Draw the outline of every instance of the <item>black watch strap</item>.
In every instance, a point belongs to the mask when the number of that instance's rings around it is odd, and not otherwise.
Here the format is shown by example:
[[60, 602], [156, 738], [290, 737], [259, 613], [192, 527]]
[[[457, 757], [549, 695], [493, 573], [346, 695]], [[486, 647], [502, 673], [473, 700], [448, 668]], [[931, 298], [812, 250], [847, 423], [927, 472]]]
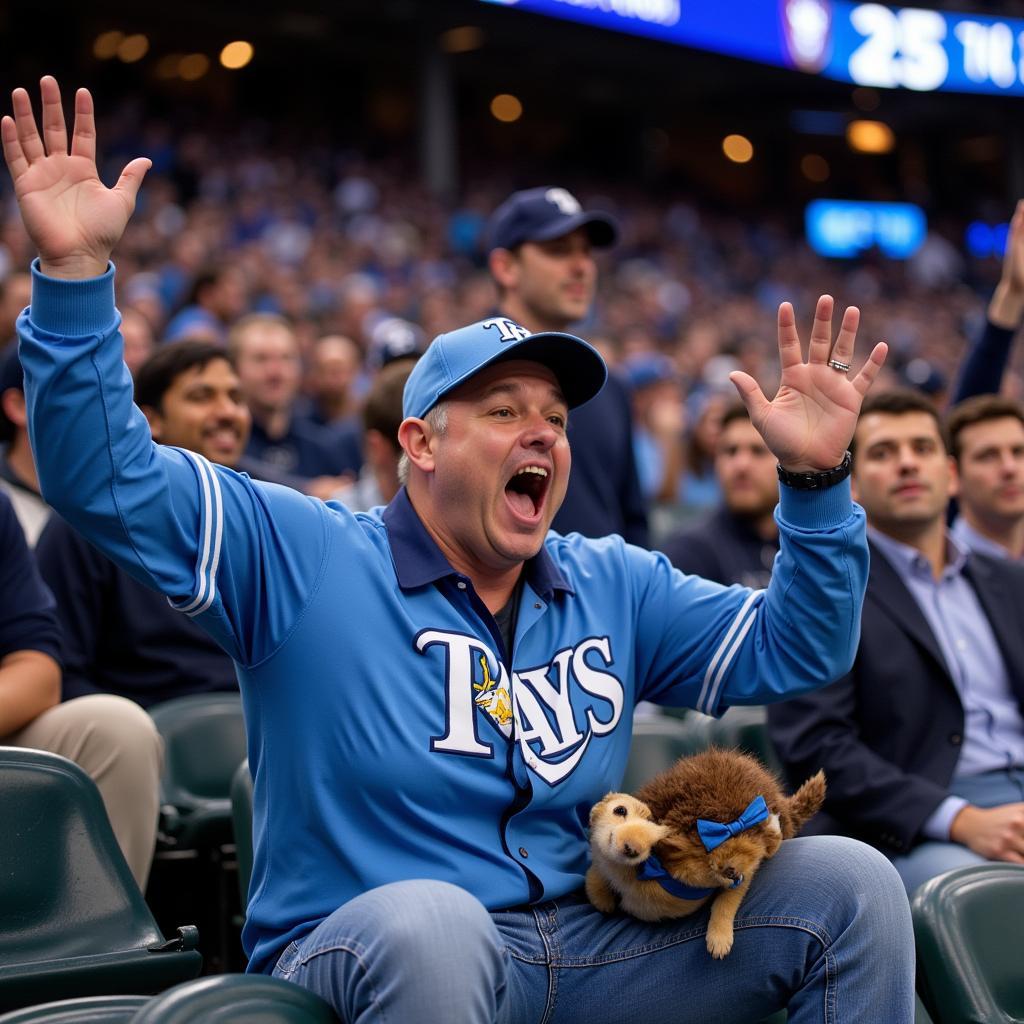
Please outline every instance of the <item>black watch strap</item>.
[[848, 449], [841, 463], [832, 469], [811, 473], [790, 472], [778, 464], [777, 471], [780, 482], [787, 486], [796, 490], [820, 490], [828, 488], [846, 479], [851, 474], [852, 460], [852, 454]]

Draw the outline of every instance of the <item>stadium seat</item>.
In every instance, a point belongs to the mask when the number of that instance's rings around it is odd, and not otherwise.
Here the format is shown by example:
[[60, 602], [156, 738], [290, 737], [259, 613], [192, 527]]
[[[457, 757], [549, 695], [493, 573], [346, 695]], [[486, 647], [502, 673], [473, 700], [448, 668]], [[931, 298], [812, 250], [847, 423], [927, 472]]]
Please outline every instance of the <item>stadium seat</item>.
[[247, 758], [239, 766], [232, 780], [230, 792], [236, 851], [238, 881], [241, 905], [243, 909], [247, 906], [249, 884], [252, 872], [253, 858], [252, 820], [253, 814], [253, 785]]
[[657, 773], [668, 767], [680, 757], [703, 749], [709, 744], [706, 733], [708, 720], [704, 716], [692, 715], [682, 720], [671, 716], [658, 715], [650, 717], [634, 719], [631, 748], [621, 788], [625, 792], [633, 792]]
[[132, 1024], [194, 1024], [198, 1021], [208, 1024], [339, 1024], [338, 1019], [329, 1005], [313, 993], [297, 985], [270, 977], [255, 975], [227, 974], [204, 978], [176, 986], [147, 1003], [132, 1020]]
[[774, 772], [781, 774], [782, 766], [768, 736], [765, 709], [759, 706], [744, 707], [735, 706], [729, 708], [721, 719], [711, 719], [707, 725], [709, 742], [718, 746], [737, 749], [756, 757]]
[[192, 695], [164, 702], [150, 708], [150, 713], [165, 743], [165, 762], [163, 780], [163, 832], [178, 847], [192, 848], [231, 841], [230, 785], [237, 766], [247, 754], [245, 729], [240, 696], [232, 693]]
[[150, 997], [113, 995], [91, 997], [47, 1003], [18, 1010], [0, 1016], [0, 1024], [130, 1024], [138, 1010], [148, 1002]]
[[919, 990], [936, 1024], [970, 1021], [979, 1024], [1019, 1024], [1024, 1021], [1024, 923], [1024, 866], [994, 863], [955, 869], [929, 880], [914, 893], [912, 907], [919, 968]]
[[0, 846], [0, 1012], [47, 1000], [116, 993], [153, 993], [198, 974], [202, 964], [194, 928], [179, 929], [179, 938], [166, 943], [121, 854], [96, 785], [77, 765], [57, 755], [28, 749], [0, 747], [0, 790], [3, 808]]

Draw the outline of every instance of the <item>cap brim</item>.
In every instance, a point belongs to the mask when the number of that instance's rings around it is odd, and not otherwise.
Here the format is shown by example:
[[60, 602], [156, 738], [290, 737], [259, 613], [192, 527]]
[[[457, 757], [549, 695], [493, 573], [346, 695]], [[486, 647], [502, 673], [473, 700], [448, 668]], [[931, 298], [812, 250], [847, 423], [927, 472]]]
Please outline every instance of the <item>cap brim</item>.
[[524, 360], [539, 363], [553, 372], [569, 408], [576, 408], [593, 398], [603, 387], [608, 375], [606, 364], [596, 349], [579, 337], [562, 332], [544, 332], [530, 335], [521, 341], [505, 345], [495, 357], [476, 367], [472, 373], [455, 382], [438, 396], [438, 401], [478, 374], [485, 367], [512, 360]]
[[618, 240], [620, 232], [617, 221], [609, 215], [599, 211], [593, 211], [569, 216], [557, 221], [544, 230], [533, 235], [524, 241], [546, 241], [566, 235], [581, 227], [586, 228], [590, 244], [597, 248], [606, 248], [614, 245]]

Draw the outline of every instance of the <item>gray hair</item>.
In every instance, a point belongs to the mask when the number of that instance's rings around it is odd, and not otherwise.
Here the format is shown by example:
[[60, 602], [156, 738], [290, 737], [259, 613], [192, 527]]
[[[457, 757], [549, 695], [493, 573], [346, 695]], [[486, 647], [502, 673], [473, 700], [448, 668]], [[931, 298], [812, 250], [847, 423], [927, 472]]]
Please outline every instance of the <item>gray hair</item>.
[[[442, 436], [446, 433], [448, 426], [448, 407], [446, 402], [439, 402], [426, 413], [424, 419], [434, 433]], [[407, 454], [403, 451], [397, 467], [397, 474], [399, 482], [403, 487], [407, 484], [410, 470], [410, 462]]]

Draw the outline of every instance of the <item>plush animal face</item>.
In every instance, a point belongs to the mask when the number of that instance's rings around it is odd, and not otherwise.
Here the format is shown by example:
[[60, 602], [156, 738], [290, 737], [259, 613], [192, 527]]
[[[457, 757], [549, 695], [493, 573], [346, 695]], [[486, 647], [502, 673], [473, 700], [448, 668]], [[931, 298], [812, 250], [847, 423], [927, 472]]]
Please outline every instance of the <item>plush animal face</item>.
[[610, 793], [594, 806], [590, 815], [590, 839], [592, 849], [597, 856], [602, 856], [618, 864], [633, 865], [642, 863], [650, 854], [656, 843], [666, 838], [670, 834], [668, 828], [653, 821], [651, 812], [647, 805], [630, 795], [621, 793]]
[[726, 840], [710, 852], [705, 849], [695, 826], [671, 832], [657, 845], [656, 852], [668, 872], [679, 881], [699, 887], [729, 888], [743, 879], [752, 877], [763, 860], [774, 855], [782, 842], [782, 833], [777, 814], [771, 814], [766, 820]]

